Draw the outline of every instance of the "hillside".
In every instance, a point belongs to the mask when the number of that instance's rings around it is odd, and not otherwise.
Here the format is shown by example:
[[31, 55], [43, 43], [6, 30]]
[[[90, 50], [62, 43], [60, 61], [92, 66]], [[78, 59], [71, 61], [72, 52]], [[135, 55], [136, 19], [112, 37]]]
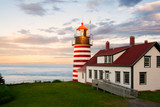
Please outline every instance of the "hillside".
[[79, 83], [69, 82], [64, 82], [60, 83], [43, 83], [25, 84], [9, 86], [13, 95], [15, 96], [14, 100], [6, 104], [1, 105], [1, 107], [46, 107], [83, 107], [105, 107], [103, 106], [112, 107], [122, 106], [124, 107], [128, 105], [127, 100], [124, 98], [114, 95], [107, 93], [102, 92], [104, 91], [97, 91], [96, 89], [92, 89], [92, 87], [88, 85]]

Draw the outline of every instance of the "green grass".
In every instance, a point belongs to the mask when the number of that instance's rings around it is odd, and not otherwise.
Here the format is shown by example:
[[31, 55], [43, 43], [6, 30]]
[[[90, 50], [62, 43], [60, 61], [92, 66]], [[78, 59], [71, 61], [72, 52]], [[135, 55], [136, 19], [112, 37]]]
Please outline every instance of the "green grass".
[[0, 85], [0, 104], [3, 104], [9, 102], [9, 101], [13, 100], [13, 95], [12, 95], [10, 90], [9, 87], [8, 87], [5, 85]]
[[83, 107], [105, 107], [103, 106], [110, 107], [126, 107], [128, 106], [127, 99], [114, 95], [107, 93], [102, 92], [104, 91], [98, 91], [95, 89], [91, 89], [93, 88], [89, 85], [84, 84], [75, 82], [63, 82], [59, 83], [41, 83], [25, 84], [9, 86], [12, 91], [13, 96], [14, 94], [15, 99], [12, 101], [6, 104], [0, 105], [2, 107]]
[[150, 100], [150, 101], [160, 103], [160, 91], [150, 92], [151, 91], [147, 92], [143, 92], [139, 93], [139, 96], [138, 97], [143, 99]]

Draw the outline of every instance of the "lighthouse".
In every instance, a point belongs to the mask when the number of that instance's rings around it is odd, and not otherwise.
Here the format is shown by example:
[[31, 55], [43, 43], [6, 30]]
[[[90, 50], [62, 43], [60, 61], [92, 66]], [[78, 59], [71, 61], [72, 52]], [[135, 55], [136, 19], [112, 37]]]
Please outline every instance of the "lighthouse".
[[90, 40], [90, 31], [89, 33], [87, 27], [84, 26], [82, 21], [81, 25], [82, 26], [80, 26], [76, 29], [76, 33], [74, 37], [74, 43], [71, 45], [74, 46], [73, 64], [73, 80], [74, 82], [78, 82], [78, 72], [77, 70], [79, 69], [90, 59], [91, 55], [90, 47], [92, 46]]

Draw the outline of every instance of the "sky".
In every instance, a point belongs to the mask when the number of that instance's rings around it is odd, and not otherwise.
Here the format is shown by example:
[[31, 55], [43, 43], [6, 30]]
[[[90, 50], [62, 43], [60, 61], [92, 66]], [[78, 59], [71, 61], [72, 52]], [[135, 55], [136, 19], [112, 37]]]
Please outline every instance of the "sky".
[[76, 32], [76, 30], [80, 25], [83, 20], [85, 26], [88, 27], [89, 22], [91, 19], [91, 25], [90, 29], [92, 36], [93, 45], [91, 49], [93, 55], [101, 49], [105, 48], [106, 41], [110, 41], [111, 47], [115, 47], [127, 45], [129, 44], [129, 37], [133, 35], [136, 38], [135, 43], [143, 43], [145, 39], [151, 42], [155, 41], [160, 42], [160, 0], [0, 0], [0, 64], [72, 64], [73, 60], [73, 50], [72, 41], [74, 41], [74, 35]]

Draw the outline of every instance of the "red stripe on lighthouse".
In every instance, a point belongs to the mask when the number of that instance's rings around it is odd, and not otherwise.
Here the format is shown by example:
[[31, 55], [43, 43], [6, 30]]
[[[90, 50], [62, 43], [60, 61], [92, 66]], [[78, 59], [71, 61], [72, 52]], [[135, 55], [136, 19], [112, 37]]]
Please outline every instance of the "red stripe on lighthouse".
[[74, 60], [74, 62], [87, 62], [89, 60]]
[[78, 75], [73, 75], [73, 77], [78, 77]]
[[78, 80], [77, 79], [73, 79], [73, 82], [78, 82]]
[[82, 67], [84, 65], [73, 65], [73, 67]]
[[74, 55], [74, 57], [90, 57], [90, 55]]
[[85, 52], [90, 53], [90, 51], [88, 50], [75, 50], [74, 53]]
[[78, 71], [74, 70], [73, 71], [74, 73], [78, 73]]
[[81, 45], [83, 46], [79, 45], [78, 46], [74, 46], [74, 48], [90, 48], [90, 46], [87, 46], [83, 45], [85, 46]]

